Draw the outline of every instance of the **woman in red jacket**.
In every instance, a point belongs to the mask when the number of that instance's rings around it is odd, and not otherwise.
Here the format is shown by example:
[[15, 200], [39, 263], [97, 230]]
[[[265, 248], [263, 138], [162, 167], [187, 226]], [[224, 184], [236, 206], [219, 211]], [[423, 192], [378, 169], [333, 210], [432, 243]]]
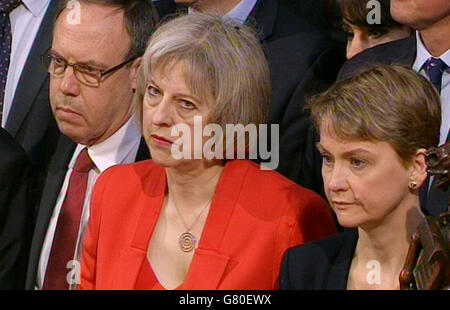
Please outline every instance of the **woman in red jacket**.
[[[161, 26], [153, 35], [142, 61], [137, 83], [136, 112], [145, 139], [151, 152], [152, 160], [112, 168], [105, 172], [98, 181], [92, 198], [91, 217], [83, 251], [81, 289], [277, 289], [281, 260], [286, 250], [295, 245], [327, 236], [335, 232], [334, 222], [328, 207], [318, 195], [297, 185], [275, 172], [262, 168], [251, 161], [231, 159], [251, 153], [256, 136], [251, 133], [251, 126], [257, 126], [265, 120], [271, 95], [268, 66], [256, 36], [246, 27], [216, 16], [201, 14], [193, 14], [174, 19]], [[229, 124], [236, 125], [237, 142]], [[243, 146], [239, 139], [248, 136]], [[248, 125], [248, 133], [239, 130]]]

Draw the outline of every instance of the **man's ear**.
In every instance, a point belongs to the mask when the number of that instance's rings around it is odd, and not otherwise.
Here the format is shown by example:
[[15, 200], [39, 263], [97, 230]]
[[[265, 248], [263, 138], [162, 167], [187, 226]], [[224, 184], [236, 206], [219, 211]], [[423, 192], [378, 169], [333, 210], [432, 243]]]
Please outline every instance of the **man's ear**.
[[142, 57], [138, 57], [140, 58], [135, 59], [131, 67], [130, 73], [132, 81], [132, 87], [134, 93], [137, 88], [137, 78], [140, 65], [142, 61]]
[[422, 187], [424, 185], [427, 178], [426, 152], [427, 150], [423, 148], [422, 148], [418, 150], [417, 150], [415, 155], [414, 155], [412, 164], [410, 168], [411, 169], [410, 178], [410, 182], [416, 182], [418, 188]]

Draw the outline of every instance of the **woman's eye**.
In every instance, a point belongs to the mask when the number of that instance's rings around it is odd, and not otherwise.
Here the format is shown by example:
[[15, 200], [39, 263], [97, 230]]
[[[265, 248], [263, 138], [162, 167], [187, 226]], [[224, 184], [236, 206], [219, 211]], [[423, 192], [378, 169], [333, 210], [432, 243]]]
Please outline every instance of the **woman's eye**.
[[148, 89], [148, 94], [151, 96], [156, 96], [160, 94], [159, 90], [156, 88], [152, 86], [149, 86]]
[[192, 110], [196, 108], [196, 107], [192, 102], [184, 100], [182, 100], [181, 103], [182, 108], [189, 110]]
[[325, 154], [320, 155], [322, 156], [322, 161], [324, 165], [329, 166], [332, 164], [332, 159], [330, 155], [326, 154]]
[[386, 34], [388, 32], [381, 29], [376, 29], [378, 30], [373, 29], [369, 31], [369, 37], [371, 37], [373, 39], [377, 39]]
[[365, 160], [357, 158], [352, 158], [350, 161], [352, 166], [356, 168], [361, 168], [367, 165], [367, 162]]

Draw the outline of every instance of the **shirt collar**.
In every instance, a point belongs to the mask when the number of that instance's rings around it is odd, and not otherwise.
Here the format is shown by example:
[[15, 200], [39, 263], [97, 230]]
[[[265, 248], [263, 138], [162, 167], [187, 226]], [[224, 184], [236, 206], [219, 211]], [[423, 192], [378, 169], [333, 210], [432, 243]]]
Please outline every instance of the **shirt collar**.
[[241, 0], [240, 3], [235, 6], [232, 10], [228, 12], [225, 16], [230, 18], [239, 23], [244, 24], [256, 4], [258, 0]]
[[35, 17], [39, 15], [48, 5], [51, 0], [22, 0], [22, 1], [25, 6]]
[[[127, 156], [141, 140], [141, 135], [137, 127], [134, 116], [132, 116], [126, 123], [109, 138], [102, 142], [88, 147], [88, 153], [95, 165], [95, 166], [101, 173], [112, 166], [123, 163]], [[73, 168], [76, 159], [80, 151], [87, 146], [78, 144], [73, 157], [69, 165], [69, 168]]]
[[[433, 57], [429, 52], [423, 42], [419, 32], [417, 31], [416, 30], [417, 48], [417, 53], [415, 61], [413, 67], [414, 70], [418, 72], [422, 70], [424, 66], [424, 65], [429, 58]], [[439, 57], [440, 59], [446, 63], [448, 68], [450, 67], [450, 49], [443, 54]]]
[[[258, 0], [241, 0], [233, 9], [228, 12], [225, 16], [232, 19], [236, 22], [243, 24], [247, 19], [255, 6]], [[188, 13], [190, 14], [195, 11], [195, 10], [189, 7], [188, 9]]]

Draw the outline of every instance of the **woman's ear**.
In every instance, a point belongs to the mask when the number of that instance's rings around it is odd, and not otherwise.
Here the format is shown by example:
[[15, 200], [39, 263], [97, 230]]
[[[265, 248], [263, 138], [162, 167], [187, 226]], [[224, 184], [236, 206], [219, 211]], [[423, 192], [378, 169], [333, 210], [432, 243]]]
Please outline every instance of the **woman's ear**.
[[409, 179], [410, 185], [410, 187], [412, 190], [414, 186], [411, 186], [415, 181], [416, 186], [415, 186], [417, 189], [423, 186], [424, 185], [427, 178], [426, 152], [426, 149], [422, 148], [418, 150], [417, 149], [416, 153], [413, 158], [412, 164], [410, 168], [410, 181]]
[[131, 75], [132, 82], [132, 86], [133, 92], [135, 92], [137, 88], [137, 78], [140, 65], [142, 61], [142, 57], [138, 57], [140, 58], [135, 59], [131, 67], [130, 73]]

